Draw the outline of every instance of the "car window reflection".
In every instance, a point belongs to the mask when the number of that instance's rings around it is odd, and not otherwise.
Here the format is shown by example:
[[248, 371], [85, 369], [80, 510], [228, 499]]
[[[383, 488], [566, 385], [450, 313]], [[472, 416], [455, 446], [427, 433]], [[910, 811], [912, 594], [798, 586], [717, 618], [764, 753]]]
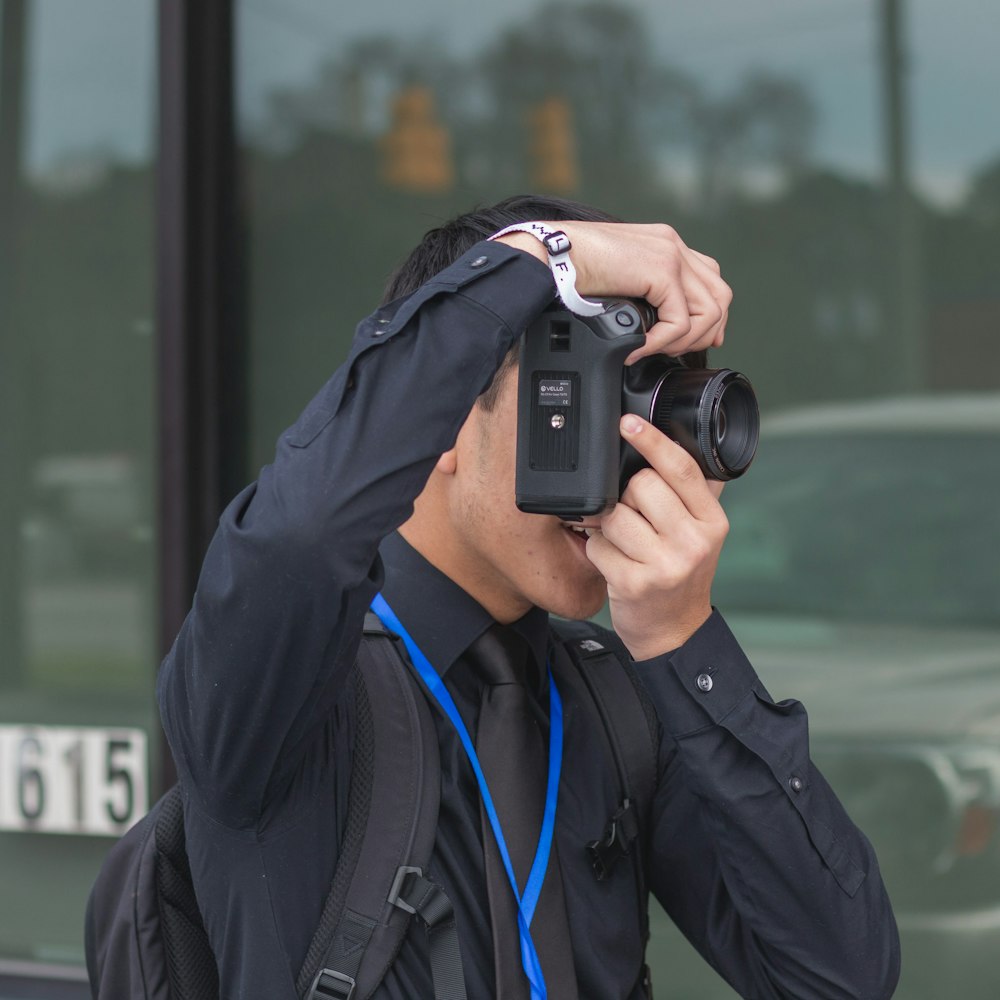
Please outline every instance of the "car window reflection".
[[728, 487], [723, 499], [732, 527], [716, 580], [714, 601], [729, 611], [816, 616], [827, 619], [940, 626], [1000, 626], [1000, 516], [1000, 433], [956, 433], [816, 433], [765, 437], [751, 473]]

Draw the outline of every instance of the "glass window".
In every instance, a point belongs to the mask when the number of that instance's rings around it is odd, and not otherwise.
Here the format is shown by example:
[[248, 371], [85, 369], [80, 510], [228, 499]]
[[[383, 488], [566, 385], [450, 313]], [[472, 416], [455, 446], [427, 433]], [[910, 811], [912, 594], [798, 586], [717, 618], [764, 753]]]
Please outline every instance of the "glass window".
[[[759, 460], [724, 498], [733, 526], [715, 594], [775, 697], [800, 697], [811, 711], [815, 752], [851, 811], [876, 842], [902, 927], [905, 962], [900, 998], [996, 995], [991, 944], [1000, 928], [1000, 732], [991, 709], [1000, 694], [996, 495], [1000, 379], [1000, 103], [1000, 70], [994, 52], [1000, 13], [991, 0], [904, 0], [741, 3], [731, 0], [662, 6], [639, 0], [578, 4], [524, 0], [477, 10], [440, 0], [409, 7], [378, 0], [345, 11], [314, 0], [242, 0], [239, 13], [239, 121], [249, 200], [252, 469], [269, 460], [275, 438], [344, 355], [356, 322], [377, 304], [387, 274], [427, 228], [461, 210], [528, 189], [567, 194], [635, 221], [668, 220], [694, 245], [717, 257], [736, 293], [727, 344], [714, 361], [748, 373], [766, 416]], [[689, 1000], [732, 997], [658, 913], [650, 954], [655, 978]]]
[[156, 652], [155, 606], [152, 192], [155, 6], [151, 0], [130, 4], [7, 0], [0, 4], [0, 435], [4, 467], [0, 482], [0, 885], [0, 973], [24, 968], [26, 963], [82, 965], [82, 915], [87, 892], [111, 840], [147, 809], [149, 756], [155, 746], [153, 688]]

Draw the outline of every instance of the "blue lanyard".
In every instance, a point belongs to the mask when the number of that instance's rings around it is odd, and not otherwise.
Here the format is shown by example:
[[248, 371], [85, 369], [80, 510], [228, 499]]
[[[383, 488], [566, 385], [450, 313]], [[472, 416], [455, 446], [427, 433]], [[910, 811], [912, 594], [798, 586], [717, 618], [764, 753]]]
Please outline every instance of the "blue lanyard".
[[530, 927], [548, 864], [553, 836], [562, 756], [563, 734], [562, 703], [549, 666], [548, 673], [550, 704], [550, 733], [547, 789], [542, 825], [538, 845], [523, 895], [519, 893], [516, 879], [496, 810], [470, 736], [450, 694], [439, 676], [382, 596], [378, 593], [370, 605], [384, 625], [402, 638], [410, 656], [411, 662], [427, 688], [454, 725], [476, 776], [482, 798], [518, 908], [518, 923], [523, 967], [531, 986], [531, 1000], [546, 1000], [547, 996], [543, 973], [530, 933]]

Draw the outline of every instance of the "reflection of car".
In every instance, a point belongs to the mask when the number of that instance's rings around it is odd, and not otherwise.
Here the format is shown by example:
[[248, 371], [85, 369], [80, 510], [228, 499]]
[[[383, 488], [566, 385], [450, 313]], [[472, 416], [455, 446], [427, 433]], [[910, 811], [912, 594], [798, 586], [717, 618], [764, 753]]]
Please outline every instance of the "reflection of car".
[[874, 842], [896, 910], [903, 943], [903, 978], [896, 997], [975, 1000], [1000, 997], [1000, 436], [999, 395], [923, 398], [832, 406], [789, 413], [764, 424], [758, 458], [746, 478], [728, 486], [723, 500], [732, 525], [713, 594], [775, 698], [800, 698], [810, 711], [813, 755], [854, 818]]
[[33, 469], [22, 528], [28, 565], [33, 579], [55, 580], [77, 577], [84, 573], [88, 576], [119, 577], [131, 573], [149, 557], [143, 546], [152, 537], [143, 514], [144, 501], [138, 469], [129, 454], [113, 453], [50, 456], [38, 459]]

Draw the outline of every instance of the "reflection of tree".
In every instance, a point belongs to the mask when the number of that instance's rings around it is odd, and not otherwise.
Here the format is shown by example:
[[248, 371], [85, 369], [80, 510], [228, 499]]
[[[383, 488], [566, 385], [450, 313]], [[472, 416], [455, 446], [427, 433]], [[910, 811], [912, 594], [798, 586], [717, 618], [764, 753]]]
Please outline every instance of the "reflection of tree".
[[[607, 0], [579, 3], [556, 0], [540, 7], [528, 20], [507, 30], [484, 51], [461, 60], [431, 40], [409, 45], [383, 36], [360, 40], [327, 61], [310, 87], [274, 94], [260, 139], [273, 149], [290, 148], [310, 134], [322, 133], [371, 142], [389, 129], [388, 110], [395, 95], [418, 84], [431, 92], [442, 123], [451, 131], [458, 171], [457, 184], [479, 189], [547, 189], [570, 193], [574, 182], [596, 202], [615, 202], [621, 212], [666, 193], [667, 166], [680, 155], [695, 158], [702, 204], [718, 207], [741, 186], [743, 175], [762, 170], [785, 182], [806, 163], [815, 112], [799, 83], [761, 72], [731, 95], [711, 96], [690, 76], [656, 61], [641, 14]], [[550, 144], [547, 160], [539, 161], [539, 145], [565, 122], [573, 134]]]
[[925, 236], [924, 251], [925, 261], [921, 276], [929, 303], [929, 359], [931, 375], [936, 384], [961, 388], [995, 388], [1000, 386], [1000, 354], [997, 335], [1000, 326], [1000, 159], [996, 159], [973, 174], [965, 201], [956, 210], [928, 212], [920, 223]]
[[687, 115], [690, 138], [695, 148], [701, 206], [706, 210], [718, 210], [740, 185], [740, 178], [756, 168], [773, 173], [772, 181], [787, 182], [802, 171], [806, 163], [815, 120], [814, 107], [799, 83], [760, 72], [747, 78], [735, 93], [721, 97], [711, 97], [693, 88], [689, 92]]
[[847, 398], [878, 394], [883, 388], [892, 362], [889, 345], [883, 335], [885, 307], [884, 288], [889, 262], [884, 250], [883, 192], [873, 185], [814, 170], [802, 173], [780, 196], [737, 199], [705, 229], [703, 242], [713, 248], [725, 265], [736, 295], [725, 361], [750, 373], [767, 408], [816, 399]]
[[[738, 293], [726, 362], [742, 365], [758, 381], [767, 405], [885, 392], [895, 349], [889, 338], [892, 248], [886, 188], [817, 169], [809, 157], [817, 112], [801, 83], [760, 70], [726, 93], [660, 62], [651, 48], [641, 12], [615, 3], [554, 0], [504, 32], [479, 53], [443, 51], [439, 42], [408, 43], [383, 37], [355, 42], [331, 59], [313, 86], [280, 95], [271, 109], [284, 130], [284, 146], [271, 145], [272, 155], [248, 150], [254, 194], [254, 270], [267, 287], [253, 313], [259, 371], [300, 372], [303, 385], [312, 385], [316, 358], [342, 354], [351, 322], [368, 310], [392, 261], [429, 226], [466, 206], [530, 188], [570, 193], [628, 218], [670, 219], [694, 242], [718, 255]], [[962, 212], [935, 213], [921, 203], [914, 209], [931, 227], [918, 308], [983, 282], [999, 256], [1000, 173], [983, 172]], [[452, 189], [413, 196], [383, 183], [380, 141], [390, 127], [391, 98], [418, 84], [433, 93], [436, 120], [449, 130], [456, 177]], [[296, 396], [280, 378], [260, 375], [254, 392], [262, 425], [257, 444], [263, 459], [279, 426], [294, 415]], [[274, 334], [292, 317], [295, 343], [278, 344]], [[336, 316], [345, 338], [331, 347], [330, 328]], [[685, 179], [693, 163], [693, 198]]]
[[964, 208], [970, 219], [975, 220], [982, 226], [995, 228], [1000, 226], [1000, 158], [984, 167], [973, 175], [965, 202]]
[[463, 118], [463, 102], [468, 93], [463, 80], [465, 70], [433, 40], [421, 40], [419, 44], [406, 45], [389, 37], [375, 36], [352, 42], [342, 52], [328, 58], [308, 87], [276, 90], [271, 96], [266, 117], [256, 136], [266, 146], [279, 149], [292, 147], [308, 133], [325, 132], [356, 138], [375, 138], [386, 128], [392, 97], [407, 86], [420, 85], [433, 92], [436, 105], [441, 108], [449, 121]]
[[482, 137], [491, 158], [502, 162], [514, 156], [520, 159], [520, 177], [527, 177], [523, 152], [526, 120], [542, 101], [559, 97], [571, 107], [584, 182], [594, 190], [612, 195], [617, 190], [635, 191], [636, 185], [648, 186], [652, 175], [652, 151], [657, 147], [660, 120], [675, 98], [670, 75], [660, 72], [652, 56], [640, 17], [633, 11], [608, 2], [585, 3], [555, 2], [544, 5], [526, 22], [508, 30], [485, 55], [482, 64], [490, 101], [489, 128]]

